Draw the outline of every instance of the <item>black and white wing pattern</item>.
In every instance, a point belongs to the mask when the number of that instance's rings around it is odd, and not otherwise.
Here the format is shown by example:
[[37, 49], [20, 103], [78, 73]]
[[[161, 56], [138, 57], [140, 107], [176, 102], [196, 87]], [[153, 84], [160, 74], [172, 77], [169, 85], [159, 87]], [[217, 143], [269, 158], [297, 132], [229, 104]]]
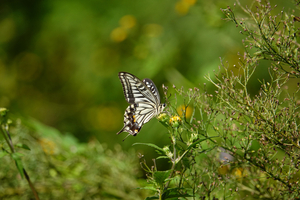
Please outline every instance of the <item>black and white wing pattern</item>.
[[124, 127], [116, 134], [120, 134], [122, 132], [127, 132], [135, 137], [139, 132], [143, 125], [162, 112], [166, 105], [160, 103], [160, 98], [158, 90], [153, 81], [149, 79], [145, 79], [142, 81], [135, 76], [129, 73], [125, 72], [119, 72], [119, 78], [122, 84], [125, 98], [130, 104], [125, 111], [124, 118]]

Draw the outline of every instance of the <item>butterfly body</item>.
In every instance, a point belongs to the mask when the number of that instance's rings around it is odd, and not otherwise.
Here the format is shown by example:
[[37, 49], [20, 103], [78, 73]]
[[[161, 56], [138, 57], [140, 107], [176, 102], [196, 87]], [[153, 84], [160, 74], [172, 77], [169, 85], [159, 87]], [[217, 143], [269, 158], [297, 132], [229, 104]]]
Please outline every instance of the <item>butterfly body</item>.
[[127, 132], [131, 135], [136, 136], [140, 131], [143, 125], [161, 113], [165, 109], [165, 104], [160, 104], [160, 98], [158, 90], [153, 81], [149, 79], [145, 79], [142, 81], [133, 75], [129, 73], [125, 72], [120, 72], [119, 77], [122, 84], [125, 98], [130, 104], [125, 111], [124, 116], [124, 127], [116, 134], [120, 134], [122, 132]]

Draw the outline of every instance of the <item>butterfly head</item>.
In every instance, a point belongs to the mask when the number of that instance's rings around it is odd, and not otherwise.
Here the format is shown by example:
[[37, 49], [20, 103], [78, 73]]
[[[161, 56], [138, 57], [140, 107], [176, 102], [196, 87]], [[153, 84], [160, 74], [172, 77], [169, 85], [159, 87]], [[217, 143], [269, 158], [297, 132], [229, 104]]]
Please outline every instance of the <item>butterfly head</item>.
[[160, 113], [165, 109], [166, 105], [165, 103], [161, 104], [160, 103], [159, 109], [159, 113]]

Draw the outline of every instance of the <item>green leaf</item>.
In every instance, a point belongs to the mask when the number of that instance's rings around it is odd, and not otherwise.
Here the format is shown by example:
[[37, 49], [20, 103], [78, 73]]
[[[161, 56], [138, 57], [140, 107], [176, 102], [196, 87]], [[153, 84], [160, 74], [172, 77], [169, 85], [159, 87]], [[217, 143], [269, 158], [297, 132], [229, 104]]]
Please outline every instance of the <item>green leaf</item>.
[[22, 163], [21, 158], [22, 154], [18, 153], [12, 153], [11, 155], [13, 159], [14, 159], [18, 170], [22, 178], [24, 178], [23, 164]]
[[8, 153], [4, 151], [1, 151], [0, 154], [0, 158], [4, 157], [4, 156], [8, 155]]
[[181, 190], [185, 188], [172, 188], [170, 189], [169, 189], [165, 192], [163, 193], [162, 198], [163, 199], [178, 199], [180, 197], [194, 197], [191, 195], [186, 193], [182, 193]]
[[166, 170], [168, 171], [158, 171], [154, 172], [153, 176], [156, 183], [160, 185], [162, 187], [166, 180], [166, 178], [167, 180], [171, 172], [171, 170]]
[[179, 147], [177, 148], [183, 151], [186, 150], [188, 146], [183, 142], [181, 141], [177, 141], [176, 143], [176, 147]]
[[143, 189], [148, 190], [157, 191], [157, 189], [151, 186], [148, 186], [144, 187], [140, 187], [136, 189]]
[[132, 145], [144, 145], [152, 147], [164, 153], [164, 150], [156, 145], [151, 143], [135, 143]]
[[15, 158], [24, 156], [24, 154], [16, 152], [14, 153], [13, 153], [10, 155], [14, 158], [13, 159]]
[[190, 167], [190, 160], [188, 158], [184, 157], [183, 159], [182, 157], [182, 162], [185, 167], [185, 168], [189, 169]]
[[32, 150], [25, 144], [23, 144], [19, 143], [14, 146], [17, 147], [22, 148], [28, 150]]

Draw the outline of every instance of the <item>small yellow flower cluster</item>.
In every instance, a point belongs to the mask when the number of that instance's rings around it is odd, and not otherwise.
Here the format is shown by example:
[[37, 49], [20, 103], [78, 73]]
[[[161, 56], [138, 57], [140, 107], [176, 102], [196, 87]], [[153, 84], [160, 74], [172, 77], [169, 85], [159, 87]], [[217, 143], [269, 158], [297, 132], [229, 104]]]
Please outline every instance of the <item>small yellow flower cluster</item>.
[[161, 113], [157, 118], [160, 122], [165, 123], [167, 122], [169, 118], [167, 114], [165, 113]]
[[246, 171], [244, 168], [238, 167], [240, 168], [235, 168], [231, 170], [229, 164], [225, 164], [227, 165], [221, 165], [218, 170], [219, 174], [224, 175], [231, 173], [232, 177], [238, 180], [241, 180], [248, 175], [247, 169]]
[[196, 0], [180, 0], [176, 3], [175, 8], [176, 12], [181, 15], [186, 15], [189, 11], [190, 7], [194, 5], [196, 2]]
[[232, 170], [232, 174], [236, 179], [241, 180], [242, 178], [247, 176], [247, 171], [240, 167], [239, 168], [235, 168]]
[[169, 124], [174, 128], [175, 128], [179, 127], [182, 121], [180, 117], [176, 115], [174, 116], [171, 118], [170, 117]]
[[111, 39], [115, 42], [120, 42], [124, 41], [127, 37], [128, 35], [128, 31], [136, 25], [136, 18], [134, 16], [130, 15], [126, 15], [122, 17], [119, 22], [120, 26], [116, 28], [112, 31], [110, 35]]
[[230, 168], [229, 164], [225, 165], [221, 165], [218, 169], [219, 174], [224, 175], [228, 174], [230, 172]]
[[181, 124], [182, 122], [181, 118], [177, 115], [171, 117], [171, 118], [165, 113], [161, 113], [157, 118], [160, 122], [166, 126], [170, 126], [174, 128], [178, 128]]

